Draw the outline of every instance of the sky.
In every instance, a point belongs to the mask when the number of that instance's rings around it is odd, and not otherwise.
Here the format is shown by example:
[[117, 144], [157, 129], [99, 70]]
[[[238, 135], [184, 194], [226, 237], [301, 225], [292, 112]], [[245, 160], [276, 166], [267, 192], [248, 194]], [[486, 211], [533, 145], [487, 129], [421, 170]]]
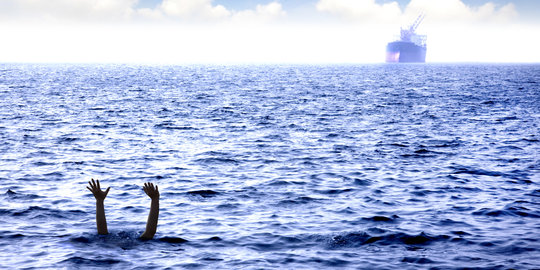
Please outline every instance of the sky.
[[160, 64], [215, 64], [304, 63], [308, 64], [345, 63], [379, 63], [384, 61], [386, 43], [397, 39], [400, 28], [408, 26], [421, 14], [425, 14], [425, 18], [417, 29], [417, 33], [427, 35], [427, 62], [540, 62], [540, 0], [373, 0], [208, 0], [0, 0], [0, 62], [65, 63], [137, 63]]

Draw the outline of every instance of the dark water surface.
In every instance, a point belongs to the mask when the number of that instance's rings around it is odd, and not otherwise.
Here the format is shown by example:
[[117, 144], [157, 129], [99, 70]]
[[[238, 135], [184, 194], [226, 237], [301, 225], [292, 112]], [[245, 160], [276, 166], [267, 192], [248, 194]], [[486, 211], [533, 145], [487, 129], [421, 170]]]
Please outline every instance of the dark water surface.
[[[540, 269], [540, 65], [384, 65], [346, 66], [193, 66], [33, 65], [0, 64], [0, 267], [5, 268], [137, 268], [324, 269], [328, 268], [367, 269], [399, 269], [476, 267], [490, 269]], [[161, 212], [156, 240], [143, 242], [137, 239], [145, 226], [150, 200], [140, 188], [145, 181], [157, 182], [161, 191]], [[105, 203], [110, 235], [97, 237], [95, 225], [95, 201], [84, 185], [91, 177], [101, 179], [103, 187], [112, 186]]]

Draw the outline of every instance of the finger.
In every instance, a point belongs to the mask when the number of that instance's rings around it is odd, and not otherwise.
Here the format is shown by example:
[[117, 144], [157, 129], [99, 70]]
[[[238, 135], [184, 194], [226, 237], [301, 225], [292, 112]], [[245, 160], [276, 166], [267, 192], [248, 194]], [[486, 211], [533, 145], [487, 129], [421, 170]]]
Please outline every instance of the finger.
[[105, 196], [107, 196], [108, 192], [109, 194], [110, 187], [108, 187], [105, 192]]
[[87, 186], [86, 188], [91, 192], [93, 193], [92, 189], [91, 189]]
[[156, 192], [159, 192], [158, 187], [156, 184], [155, 188]]
[[95, 180], [92, 178], [92, 187], [95, 188], [96, 186]]
[[101, 190], [100, 184], [99, 180], [96, 180], [98, 189]]

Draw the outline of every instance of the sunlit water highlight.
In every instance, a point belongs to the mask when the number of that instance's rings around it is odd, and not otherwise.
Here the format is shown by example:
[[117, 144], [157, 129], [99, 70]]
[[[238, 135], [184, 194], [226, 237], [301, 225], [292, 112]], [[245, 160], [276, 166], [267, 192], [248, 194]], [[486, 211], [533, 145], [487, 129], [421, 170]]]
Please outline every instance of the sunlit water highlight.
[[[4, 64], [0, 66], [0, 264], [4, 268], [140, 268], [322, 269], [334, 267], [367, 269], [478, 268], [540, 268], [540, 186], [540, 65], [395, 65], [335, 66], [202, 66], [28, 65]], [[137, 240], [145, 225], [150, 202], [140, 187], [147, 180], [158, 184], [161, 191], [161, 209], [158, 232], [154, 241]], [[97, 237], [95, 226], [95, 201], [84, 185], [92, 177], [112, 188], [105, 202], [110, 235]]]

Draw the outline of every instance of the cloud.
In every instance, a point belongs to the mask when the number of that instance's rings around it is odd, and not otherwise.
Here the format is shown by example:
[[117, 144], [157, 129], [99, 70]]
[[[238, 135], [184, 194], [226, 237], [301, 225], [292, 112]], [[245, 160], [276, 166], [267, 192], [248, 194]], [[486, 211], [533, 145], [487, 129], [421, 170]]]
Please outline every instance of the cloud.
[[397, 2], [393, 2], [384, 4], [378, 4], [373, 0], [320, 0], [316, 5], [316, 9], [319, 11], [324, 12], [347, 19], [353, 20], [368, 21], [372, 20], [379, 21], [387, 21], [395, 19], [397, 17], [401, 16], [401, 10]]
[[[382, 0], [317, 0], [316, 20], [304, 21], [285, 20], [286, 23], [274, 23], [280, 18], [288, 16], [278, 0], [259, 0], [265, 2], [246, 10], [235, 10], [216, 4], [217, 0], [162, 0], [153, 8], [138, 8], [137, 0], [0, 0], [0, 36], [9, 41], [0, 43], [0, 62], [102, 62], [125, 63], [167, 63], [174, 64], [197, 63], [355, 63], [384, 61], [386, 44], [399, 32], [399, 26], [408, 24], [423, 10], [426, 14], [426, 22], [421, 25], [420, 33], [428, 35], [428, 62], [476, 61], [531, 62], [540, 62], [538, 30], [539, 24], [527, 25], [512, 20], [517, 15], [514, 6], [510, 4], [504, 6], [488, 3], [477, 6], [465, 5], [461, 0], [412, 0], [401, 9], [394, 1], [381, 4]], [[345, 23], [335, 23], [320, 19], [321, 12], [340, 19], [345, 19]], [[511, 23], [491, 23], [507, 20]], [[29, 23], [20, 23], [26, 20], [34, 20]], [[59, 22], [50, 24], [46, 21]]]
[[427, 14], [431, 22], [463, 22], [467, 23], [472, 22], [503, 22], [508, 21], [514, 18], [518, 15], [514, 5], [511, 3], [498, 8], [494, 3], [488, 2], [478, 7], [468, 6], [460, 0], [412, 0], [405, 9], [405, 15], [411, 15], [423, 12]]
[[281, 4], [277, 2], [272, 2], [266, 5], [257, 5], [255, 10], [248, 10], [237, 12], [233, 17], [233, 21], [247, 21], [245, 20], [254, 21], [265, 21], [274, 19], [282, 17], [286, 15], [286, 13], [283, 9]]
[[115, 21], [124, 22], [144, 21], [187, 22], [216, 22], [239, 21], [266, 21], [284, 16], [285, 12], [279, 2], [271, 2], [265, 5], [259, 4], [253, 9], [242, 10], [238, 11], [228, 9], [224, 6], [214, 4], [212, 0], [163, 0], [154, 8], [137, 8], [138, 0], [0, 0], [0, 21], [64, 22], [111, 22]]
[[163, 1], [158, 8], [164, 15], [184, 19], [193, 19], [204, 20], [208, 19], [212, 20], [217, 19], [223, 19], [227, 18], [231, 16], [231, 11], [227, 10], [224, 6], [220, 5], [212, 5], [212, 0], [163, 0]]
[[267, 21], [282, 17], [286, 14], [279, 2], [272, 2], [265, 5], [259, 4], [254, 9], [250, 9], [238, 11], [230, 10], [221, 5], [213, 5], [211, 0], [164, 0], [156, 9], [139, 11], [139, 14], [153, 18], [179, 19], [183, 21], [210, 22], [256, 22]]
[[98, 21], [103, 20], [119, 20], [129, 18], [134, 12], [133, 8], [136, 4], [138, 0], [49, 0], [2, 0], [0, 3], [0, 12], [1, 20], [36, 21], [51, 21], [74, 20], [81, 21], [94, 20]]
[[453, 23], [468, 22], [487, 22], [508, 21], [518, 16], [517, 11], [512, 3], [499, 7], [493, 3], [489, 2], [477, 7], [469, 6], [464, 3], [460, 0], [411, 0], [402, 12], [397, 2], [392, 2], [383, 4], [379, 4], [374, 0], [319, 0], [316, 5], [318, 11], [330, 14], [340, 18], [357, 21], [380, 22], [400, 22], [409, 21], [419, 14], [424, 12], [427, 16], [425, 18], [431, 22], [449, 22]]

